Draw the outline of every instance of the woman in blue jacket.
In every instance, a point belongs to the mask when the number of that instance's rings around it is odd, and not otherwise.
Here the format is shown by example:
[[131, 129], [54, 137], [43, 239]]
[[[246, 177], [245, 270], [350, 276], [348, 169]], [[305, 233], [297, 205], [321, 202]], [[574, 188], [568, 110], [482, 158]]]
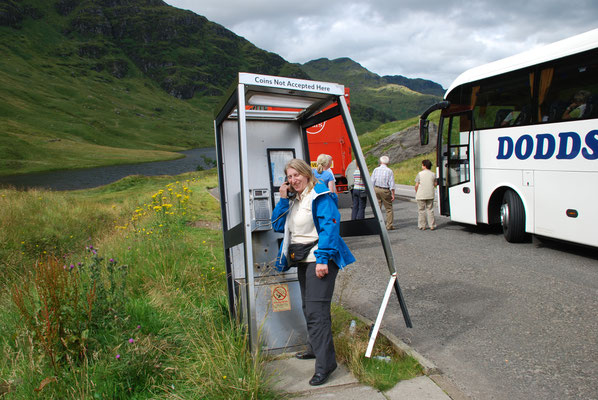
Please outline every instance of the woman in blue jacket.
[[280, 187], [280, 199], [273, 212], [272, 219], [274, 230], [285, 234], [279, 250], [276, 265], [279, 270], [283, 271], [296, 265], [301, 292], [303, 312], [307, 323], [308, 337], [307, 350], [296, 354], [299, 359], [315, 359], [315, 373], [309, 382], [313, 386], [325, 383], [337, 366], [331, 328], [330, 310], [335, 281], [338, 271], [355, 260], [350, 251], [340, 236], [339, 226], [340, 218], [337, 195], [331, 192], [327, 186], [316, 180], [309, 165], [304, 160], [293, 159], [284, 167], [288, 182]]

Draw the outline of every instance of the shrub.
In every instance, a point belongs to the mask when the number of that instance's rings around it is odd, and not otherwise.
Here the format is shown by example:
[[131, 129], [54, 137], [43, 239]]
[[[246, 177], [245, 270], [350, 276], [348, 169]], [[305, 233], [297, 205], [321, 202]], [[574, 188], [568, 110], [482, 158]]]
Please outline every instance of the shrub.
[[90, 246], [86, 249], [92, 254], [91, 261], [87, 267], [81, 263], [67, 265], [56, 258], [50, 256], [34, 265], [32, 279], [24, 279], [21, 286], [13, 285], [12, 298], [27, 328], [32, 335], [34, 345], [43, 353], [57, 374], [61, 366], [74, 363], [78, 364], [85, 359], [91, 342], [90, 331], [95, 328], [100, 331], [124, 315], [124, 296], [127, 266], [118, 266], [115, 260], [111, 259], [107, 262], [97, 254], [97, 250]]
[[33, 272], [32, 287], [28, 279], [24, 279], [22, 288], [14, 284], [12, 294], [13, 300], [21, 315], [26, 327], [32, 334], [33, 341], [47, 358], [56, 372], [61, 364], [70, 359], [80, 360], [85, 357], [94, 301], [96, 296], [94, 285], [84, 289], [79, 271], [72, 265], [68, 267], [53, 257], [47, 257], [44, 261], [40, 261], [35, 264]]

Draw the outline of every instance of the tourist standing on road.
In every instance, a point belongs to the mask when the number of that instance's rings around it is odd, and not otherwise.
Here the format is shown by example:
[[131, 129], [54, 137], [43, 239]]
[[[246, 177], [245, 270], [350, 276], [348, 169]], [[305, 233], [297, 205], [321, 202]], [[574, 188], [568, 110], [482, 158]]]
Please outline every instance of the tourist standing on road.
[[[338, 208], [338, 198], [326, 185], [316, 180], [309, 165], [304, 160], [292, 159], [285, 165], [285, 174], [288, 181], [279, 188], [280, 198], [272, 214], [273, 229], [277, 232], [285, 232], [276, 262], [276, 266], [279, 270], [284, 271], [296, 265], [301, 294], [303, 312], [307, 323], [308, 343], [306, 351], [296, 353], [298, 359], [315, 359], [315, 373], [308, 383], [313, 386], [324, 384], [337, 366], [331, 327], [331, 318], [330, 311], [335, 282], [338, 271], [356, 260], [340, 236], [340, 214]], [[289, 200], [289, 193], [296, 193], [293, 200]]]
[[364, 219], [365, 209], [367, 202], [367, 195], [364, 183], [361, 177], [361, 172], [359, 168], [355, 168], [353, 175], [352, 201], [352, 213], [351, 220], [360, 219]]
[[374, 169], [371, 178], [373, 186], [374, 184], [375, 193], [380, 207], [381, 209], [383, 204], [386, 211], [386, 230], [395, 230], [393, 225], [394, 215], [392, 202], [395, 200], [395, 191], [394, 174], [392, 170], [388, 168], [389, 158], [388, 156], [381, 156], [379, 160], [380, 162], [380, 166]]
[[336, 193], [335, 179], [334, 175], [330, 169], [332, 164], [332, 156], [325, 154], [320, 154], [317, 159], [317, 168], [313, 168], [313, 173], [316, 179], [321, 181], [328, 187], [331, 192]]
[[418, 206], [418, 228], [423, 231], [426, 227], [426, 216], [428, 225], [431, 230], [436, 229], [433, 206], [435, 194], [435, 188], [437, 184], [436, 175], [431, 170], [432, 164], [430, 160], [426, 159], [422, 161], [422, 170], [416, 175], [415, 182], [416, 199]]

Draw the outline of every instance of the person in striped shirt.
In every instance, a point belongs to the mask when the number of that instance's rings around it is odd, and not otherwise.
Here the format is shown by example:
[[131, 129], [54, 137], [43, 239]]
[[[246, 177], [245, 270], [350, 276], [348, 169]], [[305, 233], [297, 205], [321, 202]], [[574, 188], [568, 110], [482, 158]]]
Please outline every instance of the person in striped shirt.
[[367, 194], [365, 189], [365, 185], [361, 177], [361, 171], [357, 166], [353, 174], [354, 185], [352, 189], [352, 213], [351, 220], [360, 219], [364, 219], [365, 209], [367, 202]]

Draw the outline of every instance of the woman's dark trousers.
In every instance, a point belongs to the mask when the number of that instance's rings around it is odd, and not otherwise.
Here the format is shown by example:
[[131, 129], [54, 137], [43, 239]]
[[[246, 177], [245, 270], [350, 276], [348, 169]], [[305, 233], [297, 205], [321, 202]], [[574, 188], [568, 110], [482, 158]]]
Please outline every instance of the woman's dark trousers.
[[298, 263], [298, 278], [300, 286], [303, 312], [307, 323], [308, 339], [308, 350], [311, 348], [316, 357], [315, 369], [315, 373], [327, 374], [337, 367], [331, 327], [331, 317], [330, 312], [332, 299], [336, 277], [339, 269], [333, 261], [329, 259], [328, 270], [328, 274], [322, 279], [318, 278], [315, 274], [316, 263]]

